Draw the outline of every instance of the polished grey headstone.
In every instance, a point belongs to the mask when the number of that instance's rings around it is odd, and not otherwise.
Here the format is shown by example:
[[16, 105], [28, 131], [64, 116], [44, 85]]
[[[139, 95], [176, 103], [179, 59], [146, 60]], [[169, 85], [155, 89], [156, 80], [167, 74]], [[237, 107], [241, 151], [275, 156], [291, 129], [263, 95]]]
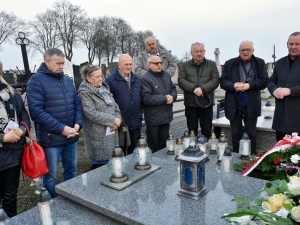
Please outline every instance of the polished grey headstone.
[[[62, 197], [58, 197], [54, 199], [56, 215], [56, 225], [94, 225], [98, 224], [105, 225], [120, 225], [124, 223], [119, 222], [104, 215], [89, 209], [85, 207], [70, 200], [66, 199]], [[11, 219], [11, 225], [41, 225], [38, 209], [39, 208], [35, 207], [34, 208], [20, 214], [12, 218]]]
[[[174, 160], [174, 156], [169, 156], [166, 154], [167, 150], [163, 149], [154, 154], [152, 159], [154, 164], [161, 166], [161, 169], [123, 190], [119, 191], [111, 189], [100, 184], [103, 180], [108, 169], [104, 166], [57, 185], [56, 190], [60, 195], [86, 207], [126, 224], [168, 224], [172, 225], [181, 224], [190, 224], [223, 225], [228, 224], [220, 218], [224, 213], [228, 213], [236, 211], [236, 204], [230, 200], [235, 197], [255, 197], [258, 191], [264, 188], [266, 181], [247, 177], [239, 176], [237, 172], [227, 175], [220, 173], [220, 166], [216, 165], [217, 160], [216, 155], [209, 155], [210, 161], [206, 163], [206, 187], [209, 192], [202, 198], [198, 201], [177, 195], [180, 186], [179, 175], [179, 162]], [[236, 153], [234, 160], [239, 157]]]

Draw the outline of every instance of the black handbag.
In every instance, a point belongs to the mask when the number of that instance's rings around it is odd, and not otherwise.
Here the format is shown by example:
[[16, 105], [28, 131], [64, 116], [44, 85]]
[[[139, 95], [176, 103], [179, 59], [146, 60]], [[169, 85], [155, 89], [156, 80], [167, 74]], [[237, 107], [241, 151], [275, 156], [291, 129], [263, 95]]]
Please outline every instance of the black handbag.
[[124, 147], [126, 148], [130, 146], [131, 144], [130, 136], [129, 131], [129, 130], [122, 117], [122, 121], [120, 127], [118, 128], [119, 144], [120, 147]]

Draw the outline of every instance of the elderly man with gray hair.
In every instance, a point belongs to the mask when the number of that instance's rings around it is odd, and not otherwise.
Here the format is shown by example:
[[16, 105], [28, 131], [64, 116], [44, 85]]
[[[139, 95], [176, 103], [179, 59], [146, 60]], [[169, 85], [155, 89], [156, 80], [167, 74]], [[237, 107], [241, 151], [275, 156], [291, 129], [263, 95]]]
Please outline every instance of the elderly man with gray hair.
[[145, 40], [145, 50], [141, 52], [140, 52], [138, 57], [134, 59], [134, 66], [133, 71], [141, 77], [146, 73], [148, 69], [148, 65], [147, 60], [151, 55], [159, 56], [161, 58], [162, 62], [162, 70], [166, 72], [172, 77], [175, 73], [177, 68], [177, 64], [174, 57], [173, 57], [169, 51], [159, 48], [157, 42], [156, 38], [152, 36], [148, 36]]
[[148, 65], [148, 70], [141, 79], [142, 87], [142, 100], [145, 120], [146, 128], [146, 132], [148, 145], [153, 153], [161, 149], [166, 147], [166, 141], [169, 135], [170, 122], [173, 120], [173, 103], [177, 97], [176, 87], [171, 80], [171, 77], [167, 73], [162, 70], [162, 59], [158, 56], [152, 55], [147, 59]]
[[245, 129], [251, 141], [251, 153], [256, 155], [256, 127], [257, 119], [261, 114], [261, 91], [267, 86], [268, 76], [264, 60], [256, 57], [253, 55], [254, 49], [252, 41], [241, 41], [239, 48], [239, 56], [231, 59], [225, 62], [224, 69], [220, 81], [221, 88], [225, 90], [225, 116], [230, 122], [232, 136], [233, 150], [238, 153], [239, 149], [239, 142], [243, 134], [242, 123], [244, 121]]
[[202, 134], [207, 138], [210, 138], [211, 133], [212, 129], [213, 107], [214, 99], [214, 90], [218, 87], [219, 83], [219, 73], [215, 62], [205, 58], [205, 51], [204, 44], [196, 42], [191, 45], [191, 51], [192, 59], [183, 63], [180, 67], [180, 71], [178, 77], [178, 84], [180, 88], [184, 91], [184, 95], [185, 113], [187, 120], [187, 125], [189, 132], [194, 131], [197, 136], [198, 130], [198, 121], [199, 119]]
[[142, 118], [141, 95], [141, 83], [140, 78], [136, 74], [132, 72], [132, 58], [127, 54], [121, 54], [119, 58], [118, 69], [106, 79], [106, 83], [110, 86], [110, 91], [113, 95], [116, 102], [119, 106], [123, 119], [129, 130], [131, 143], [126, 152], [126, 147], [122, 148], [126, 154], [131, 154], [137, 145], [137, 143], [141, 136]]

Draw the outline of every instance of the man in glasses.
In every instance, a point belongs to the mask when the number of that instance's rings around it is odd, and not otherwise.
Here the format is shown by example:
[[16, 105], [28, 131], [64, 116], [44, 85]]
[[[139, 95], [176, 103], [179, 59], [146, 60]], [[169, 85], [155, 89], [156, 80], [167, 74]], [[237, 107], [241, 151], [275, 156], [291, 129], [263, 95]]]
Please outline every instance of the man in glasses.
[[192, 59], [183, 63], [180, 67], [180, 71], [178, 77], [178, 83], [180, 88], [184, 91], [184, 95], [185, 113], [187, 120], [187, 125], [189, 132], [194, 131], [197, 136], [198, 133], [198, 121], [200, 122], [201, 132], [206, 138], [210, 138], [212, 129], [213, 108], [214, 96], [214, 90], [218, 87], [219, 83], [219, 73], [215, 62], [205, 58], [205, 49], [203, 44], [196, 42], [191, 45], [191, 51]]
[[244, 41], [240, 43], [239, 50], [239, 56], [231, 59], [225, 62], [224, 69], [220, 81], [220, 87], [226, 91], [225, 98], [225, 116], [230, 122], [232, 137], [233, 151], [238, 152], [239, 150], [239, 142], [243, 135], [242, 122], [243, 120], [245, 127], [245, 129], [251, 141], [251, 154], [256, 154], [256, 127], [257, 119], [261, 114], [261, 92], [266, 86], [268, 79], [268, 74], [266, 69], [264, 60], [258, 58], [253, 55], [254, 49], [252, 41]]
[[169, 133], [170, 123], [173, 119], [173, 103], [177, 97], [176, 87], [171, 80], [169, 74], [162, 70], [163, 65], [163, 61], [160, 57], [155, 55], [151, 55], [147, 60], [148, 67], [148, 71], [143, 75], [141, 79], [142, 87], [142, 99], [146, 129], [147, 140], [149, 148], [154, 152], [166, 147], [166, 140], [168, 139]]
[[286, 134], [290, 134], [294, 132], [300, 133], [300, 122], [299, 117], [300, 113], [300, 109], [299, 105], [300, 101], [300, 38], [300, 32], [295, 32], [290, 35], [288, 39], [287, 46], [289, 54], [286, 56], [278, 60], [275, 65], [272, 76], [270, 78], [267, 85], [270, 93], [275, 97], [276, 105], [273, 122], [272, 129], [276, 130], [276, 137], [277, 141], [281, 140]]
[[162, 49], [158, 47], [157, 40], [152, 36], [148, 36], [145, 40], [145, 50], [141, 52], [140, 52], [138, 57], [134, 59], [134, 66], [133, 71], [141, 77], [146, 73], [148, 69], [148, 65], [147, 60], [149, 56], [154, 55], [159, 56], [162, 60], [163, 64], [161, 69], [168, 73], [171, 77], [174, 75], [177, 68], [177, 64], [174, 57], [171, 55], [169, 51]]

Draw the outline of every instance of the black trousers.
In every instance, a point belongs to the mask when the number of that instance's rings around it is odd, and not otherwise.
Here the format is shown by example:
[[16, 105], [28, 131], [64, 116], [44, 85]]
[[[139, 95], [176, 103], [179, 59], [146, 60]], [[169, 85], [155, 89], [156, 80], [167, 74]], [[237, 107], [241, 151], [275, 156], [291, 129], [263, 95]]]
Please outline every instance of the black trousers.
[[187, 125], [189, 132], [194, 131], [197, 136], [198, 134], [198, 121], [199, 121], [201, 129], [201, 133], [208, 139], [210, 138], [212, 130], [213, 109], [213, 106], [204, 109], [200, 108], [190, 107], [186, 106], [185, 109], [185, 115], [187, 119]]
[[170, 124], [168, 123], [164, 124], [158, 125], [146, 125], [146, 131], [148, 147], [150, 148], [153, 153], [157, 151], [166, 147], [166, 140], [167, 140], [169, 136], [169, 132]]
[[234, 152], [239, 152], [239, 142], [242, 137], [244, 132], [243, 133], [242, 121], [244, 122], [245, 130], [247, 133], [251, 142], [251, 154], [256, 154], [256, 130], [257, 118], [248, 118], [247, 113], [247, 108], [245, 107], [238, 106], [235, 115], [234, 120], [230, 121], [232, 137], [233, 149]]
[[136, 128], [138, 129], [130, 130], [129, 132], [130, 136], [131, 144], [128, 148], [126, 154], [126, 149], [124, 148], [123, 150], [126, 155], [132, 154], [137, 145], [138, 140], [141, 138], [141, 128]]
[[17, 213], [17, 192], [19, 185], [20, 170], [20, 166], [16, 166], [2, 171], [0, 171], [0, 199], [2, 207], [8, 216], [11, 217], [15, 216]]

